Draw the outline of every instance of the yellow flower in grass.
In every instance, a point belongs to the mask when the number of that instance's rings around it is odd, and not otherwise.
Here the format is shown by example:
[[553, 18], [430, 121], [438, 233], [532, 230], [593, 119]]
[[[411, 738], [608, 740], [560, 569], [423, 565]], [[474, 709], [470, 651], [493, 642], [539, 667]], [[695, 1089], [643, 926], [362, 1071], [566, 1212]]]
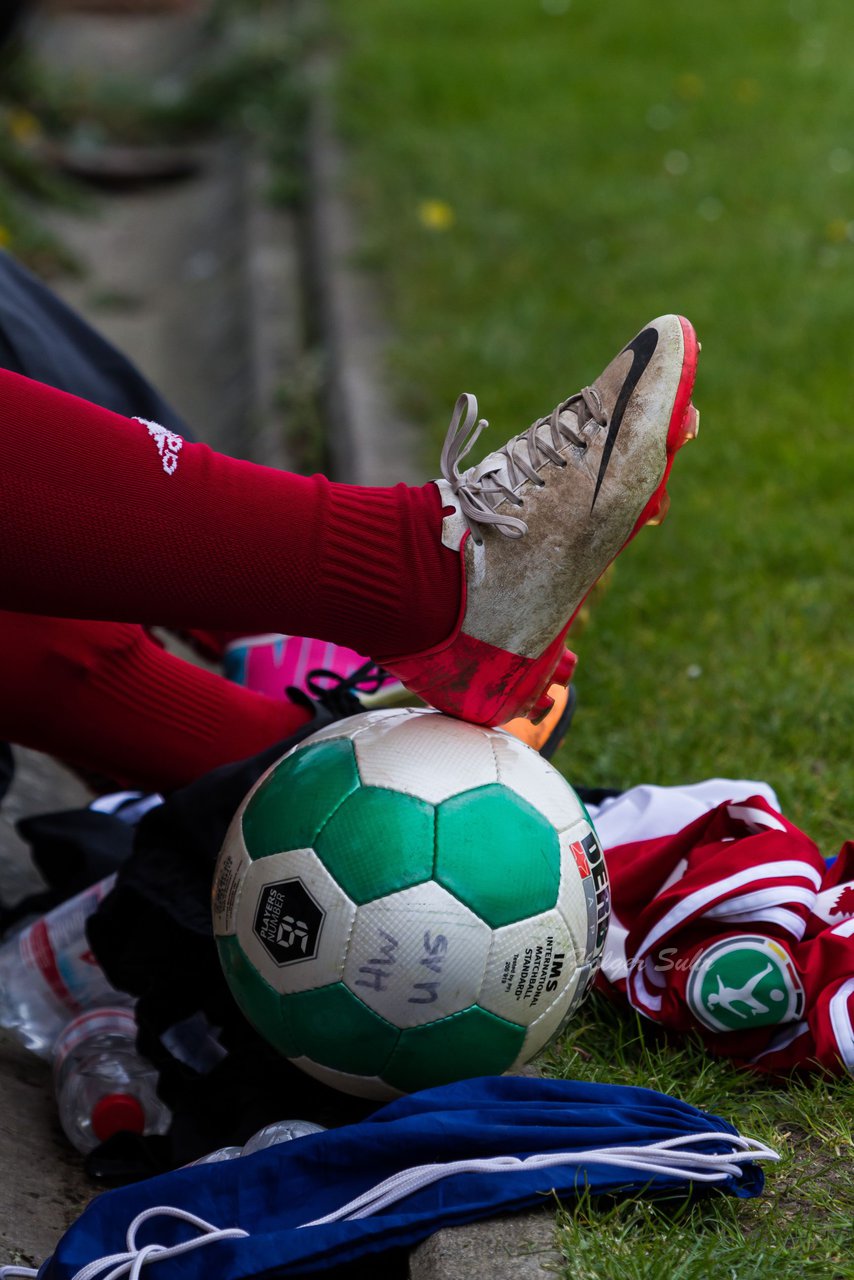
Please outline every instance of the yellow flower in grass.
[[705, 83], [700, 76], [692, 72], [682, 73], [676, 80], [676, 89], [680, 98], [687, 100], [692, 100], [701, 97], [705, 91]]
[[31, 113], [22, 109], [11, 109], [7, 116], [7, 126], [11, 137], [16, 141], [22, 144], [26, 144], [40, 135], [41, 127], [37, 118]]
[[735, 84], [733, 92], [733, 96], [738, 103], [742, 105], [751, 105], [757, 101], [761, 95], [761, 88], [759, 82], [752, 78], [744, 78], [738, 80]]
[[835, 218], [827, 223], [825, 230], [826, 238], [832, 243], [837, 244], [842, 243], [849, 238], [849, 228], [851, 224], [845, 218]]
[[455, 224], [455, 214], [452, 206], [445, 201], [436, 199], [421, 201], [418, 207], [418, 217], [421, 225], [432, 231], [446, 231]]
[[11, 244], [12, 238], [10, 230], [4, 225], [0, 224], [0, 250], [6, 249]]

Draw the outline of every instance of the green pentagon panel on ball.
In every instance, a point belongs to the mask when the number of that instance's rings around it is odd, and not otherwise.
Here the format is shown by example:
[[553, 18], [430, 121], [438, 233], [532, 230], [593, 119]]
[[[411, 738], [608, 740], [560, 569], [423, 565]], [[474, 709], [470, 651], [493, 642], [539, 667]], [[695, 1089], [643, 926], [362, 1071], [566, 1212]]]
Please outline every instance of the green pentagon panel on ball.
[[343, 801], [317, 835], [314, 845], [318, 857], [354, 902], [363, 903], [429, 879], [433, 871], [435, 810], [432, 805], [415, 796], [387, 789], [361, 786]]
[[371, 1010], [341, 983], [293, 995], [287, 1001], [290, 1023], [306, 1057], [323, 1066], [353, 1074], [380, 1075], [399, 1039], [400, 1031]]
[[219, 957], [225, 975], [247, 1019], [270, 1044], [287, 1058], [297, 1057], [302, 1051], [293, 1031], [281, 993], [270, 987], [247, 957], [237, 939], [231, 936], [216, 939]]
[[359, 787], [359, 780], [353, 744], [346, 739], [325, 743], [301, 745], [275, 765], [261, 781], [244, 811], [242, 820], [243, 836], [250, 858], [257, 859], [287, 849], [311, 847], [319, 830], [346, 798]]
[[479, 1008], [474, 1007], [428, 1025], [402, 1031], [396, 1047], [383, 1070], [383, 1079], [393, 1087], [404, 1092], [445, 1084], [468, 1076], [501, 1074], [513, 1066], [525, 1040], [525, 1029]]
[[458, 795], [440, 804], [437, 813], [435, 878], [494, 928], [534, 915], [556, 904], [560, 880], [560, 844], [554, 828], [529, 802], [496, 783]]

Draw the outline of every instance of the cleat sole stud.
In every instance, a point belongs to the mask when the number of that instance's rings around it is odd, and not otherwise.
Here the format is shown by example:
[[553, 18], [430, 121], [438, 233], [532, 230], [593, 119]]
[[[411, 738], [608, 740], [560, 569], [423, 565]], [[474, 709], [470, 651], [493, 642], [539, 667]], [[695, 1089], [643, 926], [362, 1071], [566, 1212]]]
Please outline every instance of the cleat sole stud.
[[569, 683], [572, 677], [576, 663], [576, 656], [570, 649], [564, 649], [554, 671], [553, 678], [553, 683], [566, 687]]
[[650, 514], [646, 523], [651, 527], [656, 527], [662, 524], [670, 508], [670, 494], [665, 490], [662, 494], [656, 510]]

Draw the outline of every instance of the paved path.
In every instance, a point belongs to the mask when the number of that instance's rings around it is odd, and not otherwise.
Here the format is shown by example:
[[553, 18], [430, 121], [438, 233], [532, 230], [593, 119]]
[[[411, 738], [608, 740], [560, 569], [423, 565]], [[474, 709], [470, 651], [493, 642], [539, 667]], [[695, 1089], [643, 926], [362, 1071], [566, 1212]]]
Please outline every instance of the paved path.
[[[91, 217], [52, 214], [52, 223], [87, 268], [82, 278], [59, 280], [56, 290], [131, 357], [205, 440], [219, 449], [282, 465], [284, 432], [277, 404], [278, 383], [290, 344], [296, 342], [296, 319], [281, 299], [295, 296], [296, 264], [287, 250], [293, 234], [286, 220], [257, 204], [258, 167], [227, 139], [205, 147], [199, 176], [184, 183], [102, 197]], [[48, 1066], [19, 1049], [12, 1038], [0, 1032], [0, 1261], [38, 1265], [52, 1250], [59, 1236], [96, 1192], [57, 1125]], [[102, 66], [145, 80], [154, 76], [183, 74], [202, 50], [202, 13], [141, 18], [86, 14], [40, 14], [32, 34], [33, 47], [47, 65], [97, 74]], [[16, 750], [17, 776], [0, 814], [0, 894], [12, 902], [41, 884], [11, 823], [25, 814], [81, 806], [91, 797], [69, 772], [38, 753]]]

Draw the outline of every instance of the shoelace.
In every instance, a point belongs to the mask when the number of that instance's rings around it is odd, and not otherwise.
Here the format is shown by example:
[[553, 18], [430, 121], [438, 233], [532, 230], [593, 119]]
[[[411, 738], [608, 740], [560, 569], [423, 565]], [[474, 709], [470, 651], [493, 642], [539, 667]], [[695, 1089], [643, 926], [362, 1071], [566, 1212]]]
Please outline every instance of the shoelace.
[[[781, 1159], [778, 1153], [760, 1141], [724, 1132], [689, 1134], [640, 1146], [617, 1146], [561, 1152], [536, 1153], [528, 1157], [500, 1156], [424, 1165], [400, 1171], [326, 1216], [302, 1225], [309, 1227], [370, 1216], [431, 1183], [458, 1173], [507, 1173], [534, 1168], [546, 1168], [569, 1163], [609, 1165], [637, 1173], [659, 1174], [694, 1182], [716, 1183], [731, 1177], [740, 1178], [743, 1174], [742, 1162]], [[697, 1145], [723, 1142], [730, 1150], [721, 1153], [680, 1150], [690, 1144]]]
[[[536, 1153], [527, 1157], [499, 1156], [430, 1164], [402, 1170], [325, 1216], [301, 1225], [300, 1229], [368, 1217], [443, 1178], [464, 1173], [506, 1173], [533, 1168], [546, 1168], [568, 1163], [609, 1165], [636, 1173], [664, 1175], [688, 1181], [713, 1183], [744, 1175], [743, 1162], [780, 1159], [779, 1154], [765, 1144], [740, 1135], [723, 1132], [701, 1132], [638, 1146], [617, 1146], [561, 1152]], [[170, 1206], [157, 1206], [142, 1212], [131, 1223], [126, 1234], [127, 1251], [92, 1261], [76, 1272], [72, 1280], [137, 1280], [148, 1262], [162, 1261], [222, 1240], [248, 1237], [248, 1233], [239, 1228], [220, 1229], [186, 1211]], [[144, 1222], [161, 1215], [175, 1218], [197, 1228], [202, 1234], [172, 1247], [152, 1243], [138, 1248], [135, 1235]], [[0, 1280], [13, 1277], [37, 1277], [36, 1269], [9, 1266], [0, 1268]], [[708, 1143], [722, 1143], [727, 1149], [722, 1152], [705, 1152], [683, 1148], [701, 1146]]]
[[[143, 1268], [150, 1262], [166, 1260], [227, 1239], [247, 1238], [249, 1233], [239, 1228], [220, 1229], [191, 1213], [171, 1206], [156, 1206], [142, 1212], [133, 1219], [126, 1234], [127, 1252], [113, 1254], [92, 1261], [77, 1271], [72, 1280], [139, 1280]], [[154, 1243], [139, 1247], [136, 1240], [137, 1232], [145, 1222], [160, 1216], [173, 1217], [194, 1227], [202, 1233], [188, 1240], [172, 1246], [165, 1246]], [[0, 1267], [0, 1280], [15, 1277], [38, 1277], [37, 1269], [14, 1266]]]
[[334, 671], [322, 668], [311, 670], [306, 679], [306, 686], [313, 695], [319, 698], [322, 694], [344, 687], [357, 692], [375, 693], [389, 677], [385, 669], [375, 662], [368, 660], [348, 676], [344, 676]]
[[312, 697], [337, 718], [343, 718], [362, 712], [364, 708], [358, 698], [359, 693], [372, 693], [377, 691], [388, 677], [384, 668], [369, 660], [346, 677], [330, 670], [320, 668], [312, 671], [306, 676], [306, 688]]
[[371, 693], [380, 688], [387, 676], [383, 668], [369, 660], [349, 676], [345, 677], [336, 672], [321, 668], [311, 671], [306, 677], [306, 689], [290, 685], [286, 691], [291, 701], [303, 707], [312, 715], [316, 715], [318, 705], [336, 720], [358, 714], [365, 710], [357, 695], [359, 691]]
[[[467, 456], [488, 424], [486, 419], [478, 419], [477, 397], [468, 393], [459, 395], [453, 410], [441, 455], [440, 466], [442, 474], [459, 500], [461, 512], [477, 544], [483, 542], [477, 530], [477, 525], [492, 525], [505, 536], [520, 539], [527, 531], [527, 523], [519, 517], [497, 513], [495, 509], [505, 498], [520, 507], [524, 504], [516, 491], [527, 478], [538, 487], [545, 487], [537, 468], [547, 461], [564, 469], [568, 464], [560, 452], [567, 442], [585, 451], [589, 442], [576, 428], [560, 419], [565, 410], [574, 413], [578, 429], [591, 419], [601, 426], [607, 425], [607, 418], [595, 389], [588, 387], [557, 405], [551, 414], [537, 420], [523, 433], [513, 438], [497, 452], [504, 459], [491, 466], [479, 476], [467, 478], [459, 469], [459, 462]], [[549, 426], [550, 440], [537, 433], [542, 426]], [[507, 483], [498, 477], [501, 470], [506, 470]]]

